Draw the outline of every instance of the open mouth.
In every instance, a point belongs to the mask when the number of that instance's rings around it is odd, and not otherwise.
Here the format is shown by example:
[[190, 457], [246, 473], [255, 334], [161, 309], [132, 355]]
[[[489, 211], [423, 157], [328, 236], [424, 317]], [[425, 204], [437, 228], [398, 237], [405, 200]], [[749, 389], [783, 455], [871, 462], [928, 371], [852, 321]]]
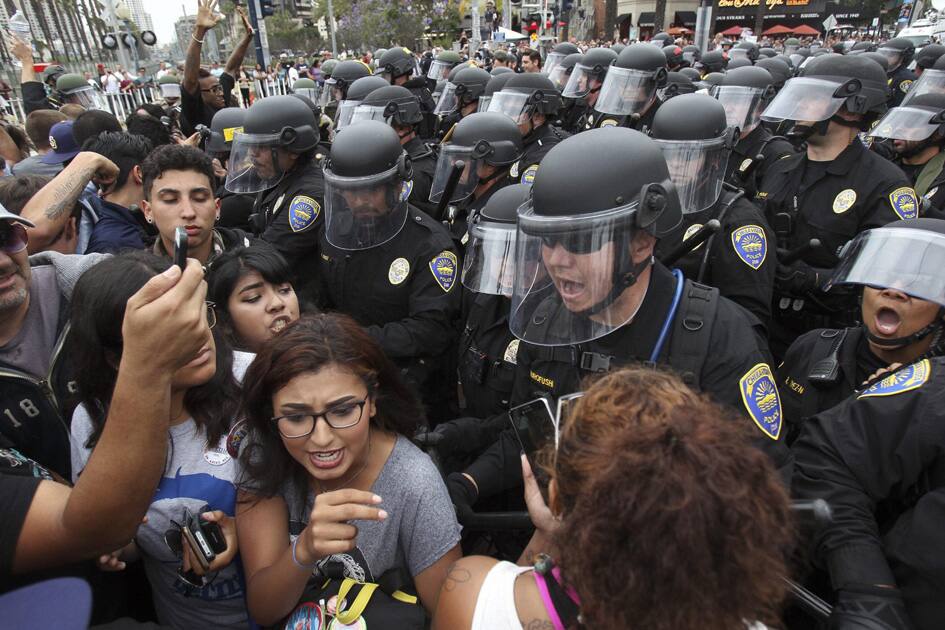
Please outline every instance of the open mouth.
[[874, 317], [874, 321], [875, 327], [879, 335], [890, 337], [894, 336], [899, 329], [901, 322], [899, 314], [892, 309], [884, 307], [878, 310]]
[[556, 279], [556, 285], [559, 292], [563, 299], [570, 301], [574, 300], [581, 296], [585, 290], [585, 284], [577, 281], [564, 279]]
[[281, 333], [290, 322], [289, 317], [285, 316], [277, 317], [270, 326], [270, 330], [274, 333]]
[[316, 468], [323, 469], [329, 469], [334, 468], [341, 464], [344, 454], [344, 448], [328, 451], [320, 451], [308, 454], [311, 462]]

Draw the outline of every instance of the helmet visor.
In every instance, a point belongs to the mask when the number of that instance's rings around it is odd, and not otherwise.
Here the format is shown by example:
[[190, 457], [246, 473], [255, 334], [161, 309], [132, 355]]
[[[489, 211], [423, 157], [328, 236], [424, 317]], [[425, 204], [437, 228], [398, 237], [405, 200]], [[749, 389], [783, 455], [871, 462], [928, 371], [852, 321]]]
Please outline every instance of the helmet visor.
[[628, 322], [633, 317], [633, 310], [627, 310], [618, 299], [627, 287], [617, 284], [634, 266], [631, 256], [631, 242], [634, 234], [633, 217], [639, 203], [635, 201], [628, 205], [579, 216], [551, 217], [537, 215], [530, 201], [518, 210], [515, 264], [510, 330], [521, 340], [538, 345], [555, 346], [583, 343], [605, 336]]
[[361, 177], [345, 177], [334, 175], [327, 166], [324, 170], [325, 182], [326, 223], [326, 239], [335, 247], [345, 250], [361, 250], [379, 246], [395, 237], [402, 229], [407, 219], [409, 190], [398, 166], [380, 174]]
[[550, 75], [567, 55], [562, 53], [552, 52], [546, 57], [542, 71], [546, 75]]
[[683, 51], [683, 59], [691, 64], [695, 63], [697, 61], [698, 53], [694, 51]]
[[[901, 106], [891, 109], [867, 135], [875, 137], [911, 141], [921, 141], [927, 139], [942, 126], [940, 112], [935, 112], [931, 110], [918, 107], [905, 107]], [[934, 118], [940, 121], [933, 123]]]
[[458, 160], [463, 162], [464, 168], [448, 201], [450, 204], [465, 200], [473, 193], [479, 182], [479, 169], [485, 162], [481, 159], [473, 157], [474, 147], [447, 144], [441, 146], [436, 168], [431, 186], [430, 202], [439, 202], [444, 193], [454, 165]]
[[385, 112], [385, 107], [360, 104], [355, 108], [349, 124], [353, 125], [363, 121], [374, 120], [386, 123]]
[[484, 95], [479, 97], [477, 112], [484, 112], [489, 111], [490, 104], [492, 99], [492, 95]]
[[295, 94], [306, 97], [313, 101], [314, 103], [318, 103], [320, 98], [320, 90], [317, 88], [299, 88], [294, 90]]
[[549, 79], [560, 92], [567, 84], [570, 77], [569, 73], [570, 69], [559, 64], [546, 72]]
[[470, 239], [467, 245], [462, 275], [462, 284], [473, 292], [511, 297], [513, 292], [516, 228], [514, 224], [500, 224], [478, 221], [470, 228]]
[[897, 48], [887, 47], [881, 47], [876, 50], [887, 59], [889, 71], [894, 69], [903, 61], [903, 51]]
[[748, 50], [741, 48], [733, 48], [728, 51], [730, 61], [739, 58], [748, 58]]
[[725, 108], [727, 124], [732, 127], [736, 127], [743, 133], [753, 130], [759, 124], [763, 106], [764, 89], [739, 86], [715, 86], [710, 92]]
[[67, 101], [73, 103], [78, 104], [87, 109], [93, 109], [109, 111], [109, 109], [102, 94], [90, 85], [89, 86], [67, 93]]
[[447, 79], [450, 71], [455, 64], [443, 61], [434, 60], [429, 67], [427, 74], [427, 78], [436, 81]]
[[589, 94], [592, 88], [591, 81], [597, 79], [593, 74], [593, 68], [580, 64], [576, 64], [573, 69], [569, 78], [562, 92], [562, 96], [566, 98], [581, 98]]
[[828, 290], [835, 285], [850, 284], [897, 290], [914, 297], [945, 306], [945, 274], [940, 273], [945, 266], [945, 235], [925, 230], [909, 228], [878, 228], [863, 232], [852, 241], [841, 255], [841, 260], [832, 277], [824, 287]]
[[229, 192], [245, 194], [260, 192], [275, 186], [284, 177], [284, 171], [279, 162], [279, 157], [276, 149], [281, 143], [280, 134], [260, 135], [237, 132], [234, 134], [225, 187]]
[[344, 100], [339, 103], [336, 114], [335, 125], [335, 130], [337, 131], [351, 124], [355, 109], [360, 105], [360, 101]]
[[643, 111], [656, 97], [656, 83], [653, 78], [655, 73], [633, 69], [611, 67], [604, 81], [595, 109], [605, 113], [617, 115], [627, 115]]
[[441, 93], [434, 110], [434, 115], [442, 115], [451, 113], [457, 110], [459, 104], [459, 100], [457, 96], [457, 87], [453, 82], [448, 82]]
[[922, 72], [921, 76], [918, 78], [904, 97], [901, 105], [905, 106], [914, 98], [920, 95], [930, 93], [940, 94], [945, 92], [945, 70], [928, 69]]
[[730, 150], [724, 136], [716, 139], [691, 141], [656, 140], [668, 165], [671, 180], [675, 186], [679, 196], [683, 213], [688, 214], [699, 212], [712, 206], [718, 199], [722, 189], [723, 180]]
[[163, 98], [181, 98], [181, 89], [180, 84], [174, 83], [166, 83], [164, 84], [160, 84], [160, 90]]
[[763, 112], [762, 119], [768, 121], [776, 121], [789, 120], [794, 121], [817, 122], [829, 119], [838, 111], [845, 101], [845, 97], [834, 96], [839, 86], [836, 82], [813, 78], [797, 77], [788, 80], [780, 91]]
[[528, 104], [530, 95], [521, 92], [505, 91], [500, 91], [494, 94], [489, 105], [489, 111], [504, 114], [509, 117], [517, 124], [523, 123], [528, 116], [529, 110]]

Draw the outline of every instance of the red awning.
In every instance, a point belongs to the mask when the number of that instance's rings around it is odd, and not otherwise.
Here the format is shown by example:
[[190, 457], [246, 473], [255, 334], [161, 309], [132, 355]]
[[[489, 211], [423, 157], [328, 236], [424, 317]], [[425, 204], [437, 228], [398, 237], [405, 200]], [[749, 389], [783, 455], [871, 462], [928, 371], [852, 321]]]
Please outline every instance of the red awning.
[[743, 28], [737, 25], [735, 25], [721, 32], [722, 35], [727, 36], [738, 36], [742, 33]]
[[667, 33], [671, 35], [690, 34], [693, 32], [691, 29], [681, 26], [675, 26], [677, 27], [672, 27], [667, 30]]
[[763, 35], [776, 35], [792, 33], [793, 32], [791, 28], [781, 25], [776, 25], [767, 29], [762, 32]]
[[820, 31], [819, 31], [814, 28], [807, 25], [801, 25], [790, 30], [793, 34], [802, 35], [815, 36], [820, 35]]

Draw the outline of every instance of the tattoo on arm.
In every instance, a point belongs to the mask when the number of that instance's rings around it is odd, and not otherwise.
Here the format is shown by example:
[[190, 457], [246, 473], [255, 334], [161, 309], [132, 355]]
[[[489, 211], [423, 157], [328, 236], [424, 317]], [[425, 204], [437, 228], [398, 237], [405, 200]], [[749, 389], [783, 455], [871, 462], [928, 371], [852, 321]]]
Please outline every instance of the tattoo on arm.
[[444, 590], [449, 592], [454, 590], [459, 586], [468, 582], [472, 578], [470, 571], [460, 567], [458, 567], [457, 567], [455, 562], [448, 570], [448, 571], [444, 585]]
[[522, 624], [524, 630], [554, 630], [554, 626], [552, 622], [548, 620], [537, 619], [533, 619], [529, 621]]
[[56, 184], [52, 197], [55, 201], [45, 210], [45, 217], [51, 221], [55, 221], [61, 218], [64, 213], [70, 214], [83, 190], [94, 174], [93, 169], [88, 169], [70, 175], [61, 182]]

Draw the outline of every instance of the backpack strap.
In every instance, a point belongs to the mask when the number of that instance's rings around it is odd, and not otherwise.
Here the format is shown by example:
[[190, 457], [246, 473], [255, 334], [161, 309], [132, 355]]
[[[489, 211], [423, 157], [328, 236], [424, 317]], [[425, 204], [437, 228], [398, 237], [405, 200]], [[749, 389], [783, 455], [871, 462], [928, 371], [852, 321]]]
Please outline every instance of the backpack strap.
[[705, 359], [709, 354], [709, 348], [713, 325], [716, 317], [720, 295], [718, 289], [686, 280], [681, 303], [674, 323], [672, 336], [670, 340], [667, 362], [689, 386], [696, 390], [701, 388], [700, 378]]

